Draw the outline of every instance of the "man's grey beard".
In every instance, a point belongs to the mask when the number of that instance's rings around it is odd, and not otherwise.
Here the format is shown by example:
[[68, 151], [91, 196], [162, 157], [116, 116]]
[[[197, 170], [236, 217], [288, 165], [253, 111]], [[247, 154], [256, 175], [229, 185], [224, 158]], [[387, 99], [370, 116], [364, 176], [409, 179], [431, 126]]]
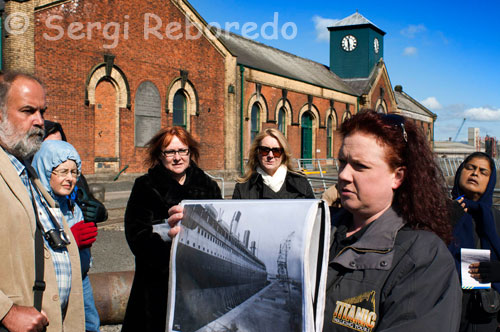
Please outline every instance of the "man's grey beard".
[[0, 123], [0, 140], [1, 144], [8, 152], [21, 159], [27, 159], [33, 156], [40, 148], [43, 141], [44, 130], [40, 128], [32, 128], [26, 133], [18, 133], [16, 129], [5, 116]]

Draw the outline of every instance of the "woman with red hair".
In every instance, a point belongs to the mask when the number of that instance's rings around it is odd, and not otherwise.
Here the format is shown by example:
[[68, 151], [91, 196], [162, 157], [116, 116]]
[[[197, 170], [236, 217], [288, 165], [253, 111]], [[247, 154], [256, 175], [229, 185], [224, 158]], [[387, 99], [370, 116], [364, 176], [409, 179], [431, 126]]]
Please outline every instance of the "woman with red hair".
[[328, 274], [324, 331], [458, 331], [460, 319], [461, 292], [453, 260], [446, 247], [451, 238], [445, 183], [426, 138], [413, 122], [394, 114], [383, 114], [367, 111], [356, 114], [341, 126], [343, 140], [339, 155], [340, 164], [338, 186], [342, 209], [332, 217], [333, 228]]
[[169, 262], [171, 241], [164, 241], [159, 234], [153, 232], [153, 225], [163, 223], [168, 217], [168, 209], [185, 199], [221, 199], [221, 192], [216, 182], [210, 179], [196, 164], [199, 157], [199, 149], [198, 144], [186, 130], [178, 126], [160, 130], [147, 144], [148, 152], [147, 163], [151, 167], [146, 174], [136, 179], [126, 209], [124, 222], [126, 239], [132, 252], [135, 256], [136, 266], [135, 274], [122, 328], [122, 332], [131, 331], [151, 332], [165, 331], [167, 304], [167, 296], [169, 273]]

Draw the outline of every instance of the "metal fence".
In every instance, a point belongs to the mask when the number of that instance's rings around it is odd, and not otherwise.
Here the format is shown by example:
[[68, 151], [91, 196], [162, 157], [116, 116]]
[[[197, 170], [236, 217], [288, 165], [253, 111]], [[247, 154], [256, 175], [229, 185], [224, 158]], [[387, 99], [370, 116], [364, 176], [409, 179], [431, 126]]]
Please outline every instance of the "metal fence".
[[[316, 197], [320, 198], [323, 192], [338, 181], [338, 159], [296, 159], [298, 169], [306, 175], [312, 187]], [[442, 171], [444, 176], [448, 178], [455, 176], [456, 171], [465, 158], [438, 158], [437, 160], [438, 164]], [[498, 188], [494, 190], [493, 200], [495, 208], [500, 208], [500, 189]], [[496, 158], [494, 160], [497, 171], [500, 169], [500, 159]]]

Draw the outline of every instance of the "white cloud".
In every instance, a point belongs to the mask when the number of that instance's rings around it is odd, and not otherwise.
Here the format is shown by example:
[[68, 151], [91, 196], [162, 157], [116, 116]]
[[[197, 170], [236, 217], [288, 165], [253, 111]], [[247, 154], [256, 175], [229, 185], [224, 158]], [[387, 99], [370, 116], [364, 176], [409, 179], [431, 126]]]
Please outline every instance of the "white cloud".
[[329, 36], [330, 36], [329, 32], [327, 28], [341, 20], [337, 19], [331, 19], [320, 17], [322, 16], [315, 15], [312, 19], [314, 23], [317, 37], [318, 42], [319, 41], [329, 41]]
[[435, 110], [442, 109], [442, 106], [437, 99], [437, 98], [431, 96], [421, 101], [421, 104], [428, 108], [432, 110]]
[[417, 54], [417, 48], [412, 46], [408, 46], [410, 47], [406, 47], [403, 52], [403, 55], [408, 56], [413, 56]]
[[427, 31], [427, 29], [423, 24], [420, 24], [416, 25], [410, 25], [407, 27], [401, 30], [400, 33], [404, 36], [408, 38], [414, 38], [416, 34]]
[[468, 120], [483, 121], [500, 121], [500, 108], [498, 109], [494, 109], [487, 107], [479, 107], [475, 108], [471, 108], [466, 110], [465, 112], [465, 116]]

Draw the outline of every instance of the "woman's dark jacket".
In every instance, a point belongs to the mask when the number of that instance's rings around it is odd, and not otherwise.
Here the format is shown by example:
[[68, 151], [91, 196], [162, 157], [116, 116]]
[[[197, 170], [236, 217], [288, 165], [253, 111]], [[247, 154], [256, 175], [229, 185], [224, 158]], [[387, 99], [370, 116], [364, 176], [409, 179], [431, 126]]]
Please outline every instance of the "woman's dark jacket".
[[152, 232], [152, 225], [164, 222], [168, 217], [168, 209], [185, 199], [221, 199], [221, 192], [216, 182], [212, 180], [199, 168], [191, 160], [191, 165], [187, 170], [184, 185], [180, 185], [177, 181], [173, 179], [167, 169], [161, 163], [150, 169], [148, 173], [136, 179], [127, 206], [125, 214], [125, 235], [130, 248], [135, 257], [136, 267], [134, 279], [122, 329], [123, 332], [133, 331], [150, 332], [165, 331], [169, 272], [169, 265], [171, 242], [164, 242], [159, 235]]
[[352, 222], [352, 215], [343, 209], [334, 216], [332, 223], [337, 227], [332, 234], [332, 243], [330, 251], [323, 332], [349, 331], [425, 331], [454, 332], [458, 330], [460, 315], [461, 291], [453, 260], [443, 241], [432, 232], [412, 229], [404, 226], [404, 221], [391, 208], [369, 225], [347, 238], [348, 225]]
[[243, 183], [236, 183], [232, 198], [235, 199], [292, 199], [315, 198], [313, 191], [306, 177], [299, 174], [288, 171], [283, 185], [279, 192], [274, 192], [273, 190], [263, 183], [262, 176], [256, 172], [251, 176], [249, 180]]
[[[493, 195], [496, 182], [496, 170], [493, 162], [493, 167], [486, 190], [476, 202], [464, 199], [467, 209], [467, 213], [454, 201], [451, 212], [453, 228], [453, 240], [449, 248], [455, 260], [459, 278], [461, 274], [460, 264], [461, 262], [460, 249], [463, 248], [490, 249], [491, 260], [500, 261], [500, 213], [497, 209], [493, 208]], [[495, 331], [498, 321], [494, 315], [486, 313], [476, 299], [480, 298], [480, 293], [485, 291], [471, 290], [464, 290], [462, 305], [462, 315], [460, 331]], [[455, 177], [454, 186], [452, 190], [452, 198], [456, 199], [463, 194], [459, 184], [461, 174], [465, 165], [463, 162], [457, 170]], [[496, 289], [496, 294], [491, 294], [500, 300], [500, 283], [496, 282], [492, 284], [492, 289]]]

